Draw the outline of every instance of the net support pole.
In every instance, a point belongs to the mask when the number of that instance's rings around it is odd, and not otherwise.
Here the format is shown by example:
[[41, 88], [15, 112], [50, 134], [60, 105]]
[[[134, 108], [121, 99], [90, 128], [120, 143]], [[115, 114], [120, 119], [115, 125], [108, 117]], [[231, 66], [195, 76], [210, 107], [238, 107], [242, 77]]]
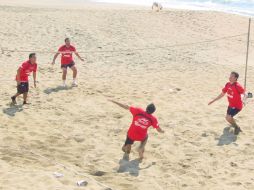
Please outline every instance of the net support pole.
[[247, 81], [247, 77], [248, 65], [249, 51], [250, 38], [250, 34], [251, 22], [251, 18], [249, 18], [248, 34], [247, 39], [247, 46], [246, 59], [245, 72], [244, 87], [246, 91]]

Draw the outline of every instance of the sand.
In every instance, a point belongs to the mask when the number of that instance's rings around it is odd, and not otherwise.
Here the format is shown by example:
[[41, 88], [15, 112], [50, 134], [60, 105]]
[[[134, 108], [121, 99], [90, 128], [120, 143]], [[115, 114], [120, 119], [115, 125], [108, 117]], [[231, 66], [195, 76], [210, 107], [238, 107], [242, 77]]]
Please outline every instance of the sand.
[[[243, 83], [246, 43], [246, 35], [238, 37], [186, 46], [168, 47], [177, 44], [198, 42], [247, 33], [248, 18], [224, 13], [167, 10], [157, 13], [141, 8], [119, 7], [114, 6], [90, 5], [75, 9], [47, 7], [38, 5], [21, 6], [16, 2], [7, 7], [2, 0], [0, 8], [1, 25], [0, 38], [2, 49], [29, 51], [49, 51], [53, 53], [38, 53], [38, 88], [31, 88], [29, 99], [31, 105], [21, 106], [22, 98], [18, 99], [18, 106], [10, 107], [10, 96], [16, 92], [14, 77], [19, 64], [27, 59], [28, 52], [11, 52], [5, 51], [0, 54], [0, 84], [1, 88], [0, 93], [0, 189], [7, 190], [83, 189], [102, 190], [107, 186], [115, 190], [176, 190], [194, 190], [198, 189], [213, 190], [254, 190], [254, 145], [253, 102], [249, 102], [237, 119], [244, 132], [236, 138], [224, 119], [227, 106], [226, 98], [208, 107], [208, 102], [219, 94], [228, 79], [229, 74], [233, 69], [240, 73], [239, 83]], [[135, 145], [129, 161], [122, 160], [121, 150], [131, 118], [130, 113], [109, 102], [109, 98], [131, 105], [143, 107], [153, 101], [157, 107], [156, 115], [166, 134], [159, 134], [151, 128], [144, 161], [139, 164]], [[71, 37], [72, 42], [85, 60], [85, 64], [76, 59], [78, 69], [78, 88], [71, 88], [71, 72], [68, 73], [68, 89], [61, 88], [61, 73], [59, 59], [54, 67], [49, 64], [52, 60], [54, 51], [62, 44], [65, 37]], [[248, 76], [248, 90], [254, 92], [254, 53], [252, 40]], [[88, 187], [77, 187], [76, 182], [83, 179], [88, 181]], [[54, 172], [61, 172], [65, 177], [55, 178]], [[109, 50], [127, 50], [119, 52], [96, 52]], [[169, 48], [153, 48], [166, 46]], [[250, 38], [254, 39], [253, 32]], [[147, 48], [143, 50], [132, 50]]]

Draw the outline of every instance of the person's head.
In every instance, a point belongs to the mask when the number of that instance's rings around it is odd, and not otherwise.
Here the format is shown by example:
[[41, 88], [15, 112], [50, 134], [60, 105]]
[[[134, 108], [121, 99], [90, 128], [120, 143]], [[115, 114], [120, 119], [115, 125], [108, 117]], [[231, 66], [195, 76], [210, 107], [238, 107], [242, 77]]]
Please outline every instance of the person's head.
[[34, 53], [30, 53], [29, 55], [29, 59], [30, 63], [34, 64], [35, 62], [36, 64], [36, 54]]
[[148, 105], [146, 109], [146, 112], [149, 114], [153, 114], [156, 110], [156, 108], [154, 104], [152, 103]]
[[70, 46], [70, 39], [69, 38], [65, 38], [65, 44], [66, 46]]
[[233, 83], [237, 81], [239, 77], [239, 74], [238, 73], [233, 71], [234, 72], [231, 72], [229, 79], [230, 82]]

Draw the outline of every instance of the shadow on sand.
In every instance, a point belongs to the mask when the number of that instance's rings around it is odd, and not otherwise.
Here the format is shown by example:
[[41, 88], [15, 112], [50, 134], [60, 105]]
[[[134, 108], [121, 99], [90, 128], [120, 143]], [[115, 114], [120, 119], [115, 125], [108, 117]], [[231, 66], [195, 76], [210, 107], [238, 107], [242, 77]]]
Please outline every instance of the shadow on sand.
[[6, 108], [3, 109], [3, 113], [8, 115], [12, 117], [14, 117], [17, 112], [22, 112], [23, 110], [23, 105], [12, 105], [11, 103], [10, 107]]
[[126, 157], [125, 155], [119, 162], [119, 167], [117, 171], [119, 173], [128, 173], [133, 176], [138, 177], [139, 175], [139, 171], [142, 170], [150, 168], [151, 166], [157, 164], [154, 162], [145, 167], [141, 168], [140, 167], [140, 163], [141, 163], [140, 159], [136, 159], [129, 161]]
[[70, 87], [56, 86], [58, 87], [52, 88], [48, 88], [43, 91], [45, 94], [50, 94], [54, 92], [57, 92], [65, 90], [69, 90], [73, 88], [72, 86]]
[[236, 134], [235, 136], [234, 134], [231, 130], [230, 132], [230, 127], [226, 127], [225, 129], [224, 127], [223, 133], [218, 139], [217, 137], [218, 143], [217, 145], [219, 146], [228, 145], [232, 143], [236, 142], [237, 138]]

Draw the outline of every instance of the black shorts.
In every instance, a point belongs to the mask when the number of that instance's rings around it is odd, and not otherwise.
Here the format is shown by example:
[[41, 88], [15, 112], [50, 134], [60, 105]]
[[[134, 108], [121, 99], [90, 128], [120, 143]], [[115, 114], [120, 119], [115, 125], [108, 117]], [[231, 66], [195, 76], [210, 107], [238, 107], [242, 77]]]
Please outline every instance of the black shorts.
[[17, 92], [20, 94], [27, 93], [29, 90], [29, 83], [27, 82], [21, 82], [17, 87]]
[[[127, 145], [132, 145], [135, 141], [129, 138], [127, 134], [127, 137], [124, 145], [126, 146]], [[148, 137], [147, 135], [146, 138], [140, 142], [142, 143], [146, 141], [147, 141]]]
[[233, 117], [238, 114], [241, 110], [238, 109], [233, 107], [228, 107], [227, 111], [227, 115], [231, 115], [229, 116]]
[[63, 64], [62, 63], [61, 68], [66, 68], [67, 70], [68, 66], [70, 68], [74, 66], [75, 64], [75, 62], [73, 61], [68, 64]]

